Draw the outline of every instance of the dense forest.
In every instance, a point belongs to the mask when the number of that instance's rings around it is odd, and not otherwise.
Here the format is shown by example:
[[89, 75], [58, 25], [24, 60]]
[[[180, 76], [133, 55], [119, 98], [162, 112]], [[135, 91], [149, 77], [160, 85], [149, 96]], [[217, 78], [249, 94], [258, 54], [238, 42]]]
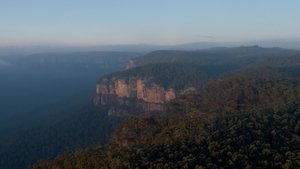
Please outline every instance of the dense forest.
[[294, 78], [299, 75], [300, 70], [299, 65], [299, 52], [294, 50], [290, 50], [279, 48], [264, 48], [257, 46], [253, 46], [249, 47], [223, 48], [216, 48], [194, 51], [182, 51], [164, 50], [151, 52], [143, 56], [138, 57], [131, 60], [131, 68], [126, 70], [103, 76], [98, 82], [100, 84], [102, 79], [122, 79], [126, 81], [132, 77], [149, 80], [165, 88], [172, 88], [179, 91], [192, 86], [195, 87], [200, 87], [223, 76], [228, 76], [242, 72], [245, 73], [252, 73], [263, 72], [271, 74], [276, 74], [287, 77], [290, 76]]
[[300, 169], [300, 1], [260, 0], [239, 1], [171, 0], [47, 0], [0, 0], [0, 169]]
[[[223, 48], [216, 48], [197, 51], [156, 51], [134, 59], [135, 67], [123, 71], [115, 72], [125, 66], [125, 61], [131, 59], [130, 54], [114, 53], [116, 60], [111, 59], [105, 52], [102, 59], [96, 58], [102, 55], [92, 52], [87, 54], [87, 58], [82, 58], [80, 53], [71, 54], [61, 58], [64, 54], [43, 54], [39, 56], [32, 55], [27, 59], [17, 59], [18, 68], [29, 67], [33, 70], [42, 69], [36, 73], [43, 76], [46, 70], [52, 72], [48, 74], [55, 77], [70, 75], [78, 80], [67, 84], [73, 84], [82, 96], [60, 104], [54, 103], [45, 108], [51, 110], [55, 104], [64, 108], [46, 116], [48, 120], [40, 121], [35, 126], [20, 129], [16, 132], [1, 138], [0, 144], [0, 163], [2, 168], [24, 168], [27, 164], [32, 169], [76, 169], [109, 168], [300, 168], [300, 140], [299, 136], [300, 122], [300, 81], [299, 77], [300, 67], [299, 52], [277, 48], [262, 48], [254, 45], [253, 47]], [[197, 90], [180, 96], [166, 105], [165, 110], [150, 114], [141, 113], [130, 117], [113, 117], [106, 115], [110, 106], [118, 106], [110, 104], [106, 106], [95, 107], [91, 104], [92, 96], [79, 89], [85, 84], [90, 83], [89, 90], [93, 91], [96, 81], [101, 73], [101, 78], [121, 78], [126, 80], [132, 77], [146, 78], [163, 87], [181, 90], [189, 86], [197, 86]], [[103, 71], [95, 78], [100, 69], [112, 74], [105, 75]], [[68, 63], [73, 54], [75, 59]], [[86, 75], [95, 70], [92, 76]], [[4, 60], [11, 63], [15, 60]], [[33, 165], [39, 159], [44, 159]], [[66, 81], [60, 79], [61, 84]]]
[[300, 162], [300, 90], [299, 80], [283, 79], [271, 76], [262, 75], [256, 76], [236, 76], [220, 79], [201, 89], [198, 93], [183, 96], [170, 103], [168, 110], [160, 114], [132, 118], [123, 122], [115, 131], [111, 137], [109, 144], [70, 152], [57, 157], [52, 161], [42, 161], [31, 167], [32, 169], [61, 168], [67, 169], [109, 168], [291, 168], [300, 168]]
[[227, 71], [234, 69], [229, 66], [225, 67], [201, 66], [192, 64], [182, 63], [157, 63], [155, 64], [150, 64], [143, 66], [137, 67], [127, 70], [121, 72], [117, 72], [109, 75], [103, 76], [99, 81], [100, 84], [102, 79], [111, 79], [115, 78], [119, 79], [123, 79], [127, 81], [132, 77], [143, 79], [148, 79], [149, 81], [159, 85], [165, 88], [181, 89], [181, 90], [188, 86], [197, 86], [203, 84], [209, 80], [214, 78], [218, 76], [218, 75]]
[[263, 48], [259, 46], [240, 46], [242, 47], [228, 48], [224, 47], [204, 49], [202, 50], [187, 51], [165, 50], [154, 51], [147, 54], [143, 56], [132, 59], [136, 66], [143, 66], [148, 64], [161, 63], [190, 63], [204, 66], [205, 65], [234, 65], [239, 67], [244, 66], [271, 59], [275, 57], [290, 56], [288, 55], [298, 54], [299, 52], [295, 50], [290, 50], [279, 48]]

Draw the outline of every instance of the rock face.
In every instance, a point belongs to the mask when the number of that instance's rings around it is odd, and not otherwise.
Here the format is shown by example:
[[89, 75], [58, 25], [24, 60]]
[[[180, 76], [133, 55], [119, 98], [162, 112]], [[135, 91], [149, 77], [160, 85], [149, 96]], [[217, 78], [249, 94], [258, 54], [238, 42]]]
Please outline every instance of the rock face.
[[[144, 79], [133, 77], [126, 79], [120, 79], [112, 77], [113, 78], [104, 78], [100, 80], [96, 87], [96, 91], [97, 95], [94, 99], [94, 104], [98, 106], [112, 105], [109, 109], [108, 114], [114, 116], [120, 116], [130, 114], [138, 113], [141, 111], [147, 113], [155, 111], [160, 111], [164, 110], [165, 104], [176, 98], [177, 93], [173, 88], [166, 89], [159, 85], [153, 82], [149, 79]], [[114, 106], [118, 104], [120, 106]], [[117, 107], [122, 107], [121, 109]]]
[[130, 59], [126, 65], [126, 70], [129, 69], [136, 67], [135, 61], [132, 59]]
[[97, 94], [98, 95], [114, 95], [120, 98], [136, 98], [136, 99], [151, 103], [163, 104], [176, 98], [176, 94], [174, 90], [172, 88], [168, 89], [164, 89], [164, 88], [154, 83], [147, 80], [140, 79], [136, 78], [132, 77], [134, 78], [130, 78], [128, 81], [121, 79], [115, 79], [111, 80], [107, 79], [102, 79], [101, 83], [98, 83], [96, 88]]

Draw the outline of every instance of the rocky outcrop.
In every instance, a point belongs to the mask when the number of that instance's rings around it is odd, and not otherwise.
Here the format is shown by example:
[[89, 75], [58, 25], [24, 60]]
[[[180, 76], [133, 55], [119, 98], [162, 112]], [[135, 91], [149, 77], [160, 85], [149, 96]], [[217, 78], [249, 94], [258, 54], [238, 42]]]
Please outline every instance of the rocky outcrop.
[[193, 91], [194, 87], [202, 84], [206, 80], [206, 76], [200, 71], [198, 66], [182, 63], [164, 63], [150, 64], [142, 66], [137, 66], [136, 60], [132, 59], [126, 65], [126, 70], [108, 75], [101, 78], [97, 83], [96, 90], [97, 95], [94, 98], [94, 104], [98, 106], [107, 107], [108, 109], [108, 114], [112, 116], [120, 116], [145, 113], [151, 113], [155, 111], [161, 111], [165, 109], [167, 103], [177, 98], [179, 95]]
[[127, 62], [126, 66], [126, 70], [129, 69], [136, 67], [136, 64], [134, 60], [132, 59], [131, 59]]
[[171, 88], [167, 89], [151, 81], [151, 79], [143, 79], [135, 77], [124, 79], [112, 77], [113, 78], [102, 78], [99, 82], [96, 87], [96, 91], [97, 95], [94, 99], [94, 104], [98, 106], [103, 106], [108, 105], [109, 107], [108, 114], [112, 116], [121, 116], [131, 114], [140, 113], [141, 111], [145, 113], [149, 113], [155, 111], [160, 111], [164, 110], [164, 105], [177, 97], [177, 92]]
[[102, 79], [102, 81], [101, 82], [97, 84], [96, 91], [97, 91], [97, 95], [110, 95], [115, 96], [121, 98], [135, 98], [146, 102], [153, 103], [162, 104], [170, 101], [176, 98], [176, 93], [172, 88], [168, 89], [163, 88], [162, 86], [158, 85], [153, 82], [149, 82], [149, 80], [140, 79], [136, 78], [133, 77], [126, 81], [127, 80], [121, 79], [111, 79], [113, 80], [106, 79]]

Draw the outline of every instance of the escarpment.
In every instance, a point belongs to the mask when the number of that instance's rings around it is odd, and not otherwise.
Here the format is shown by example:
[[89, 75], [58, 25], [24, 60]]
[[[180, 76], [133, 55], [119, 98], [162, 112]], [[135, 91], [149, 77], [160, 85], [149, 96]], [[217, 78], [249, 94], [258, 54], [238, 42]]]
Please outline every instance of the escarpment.
[[94, 104], [97, 106], [104, 106], [108, 107], [108, 114], [111, 115], [121, 116], [125, 115], [134, 114], [149, 113], [157, 111], [163, 111], [167, 103], [178, 97], [180, 95], [188, 91], [189, 92], [208, 81], [208, 77], [207, 72], [197, 65], [182, 63], [157, 63], [143, 66], [133, 67], [129, 69], [109, 75], [102, 77], [98, 82], [96, 86], [96, 92], [97, 94], [94, 98]]
[[96, 87], [96, 92], [97, 94], [94, 100], [95, 105], [100, 106], [109, 106], [108, 114], [118, 116], [138, 113], [142, 112], [149, 113], [155, 111], [160, 111], [164, 110], [164, 105], [177, 97], [178, 93], [172, 88], [165, 88], [153, 82], [149, 79], [145, 78], [131, 77], [127, 79], [121, 79], [113, 77], [112, 79], [104, 78], [100, 80]]
[[108, 80], [107, 78], [103, 79], [102, 79], [101, 83], [97, 84], [96, 91], [97, 91], [97, 95], [113, 95], [120, 98], [134, 98], [147, 102], [160, 104], [165, 103], [171, 100], [176, 98], [176, 93], [173, 88], [166, 89], [161, 86], [146, 79], [142, 79], [134, 77], [130, 77], [127, 81], [123, 79], [116, 79]]

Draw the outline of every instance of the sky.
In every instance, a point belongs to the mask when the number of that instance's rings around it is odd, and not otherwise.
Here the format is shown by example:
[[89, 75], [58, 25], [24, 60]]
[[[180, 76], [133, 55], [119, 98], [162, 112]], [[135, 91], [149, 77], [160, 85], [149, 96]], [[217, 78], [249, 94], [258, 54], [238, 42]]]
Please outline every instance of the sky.
[[116, 44], [177, 44], [193, 42], [232, 42], [279, 39], [286, 40], [291, 40], [300, 39], [300, 24], [299, 20], [300, 14], [300, 0], [294, 0], [195, 0], [0, 0], [0, 46], [20, 45], [93, 45]]

